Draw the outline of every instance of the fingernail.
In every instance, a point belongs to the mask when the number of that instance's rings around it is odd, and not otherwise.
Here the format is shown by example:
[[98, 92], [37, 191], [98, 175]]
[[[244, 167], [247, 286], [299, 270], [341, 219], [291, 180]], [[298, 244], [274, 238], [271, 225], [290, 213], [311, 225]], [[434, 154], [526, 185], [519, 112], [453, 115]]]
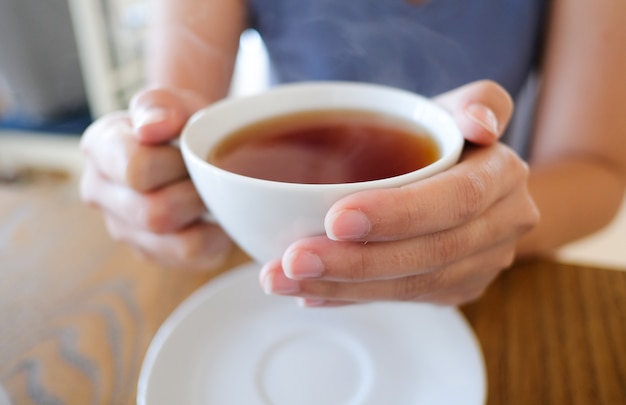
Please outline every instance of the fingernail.
[[159, 107], [149, 107], [138, 111], [133, 114], [133, 125], [135, 129], [148, 125], [157, 123], [162, 122], [166, 119], [167, 115], [167, 110], [163, 108]]
[[482, 104], [477, 103], [473, 103], [466, 107], [465, 112], [466, 116], [489, 132], [497, 136], [499, 135], [498, 121], [496, 116], [493, 110]]
[[286, 253], [283, 262], [283, 268], [288, 278], [298, 279], [317, 278], [323, 274], [324, 266], [319, 256], [312, 252], [294, 249]]
[[300, 291], [299, 283], [297, 281], [287, 278], [283, 273], [278, 271], [273, 271], [275, 272], [270, 272], [263, 277], [263, 288], [265, 293], [269, 295], [274, 294], [291, 294], [296, 293]]
[[327, 218], [327, 224], [326, 228], [328, 238], [335, 240], [348, 240], [361, 239], [367, 235], [371, 229], [371, 223], [365, 214], [359, 210], [347, 209], [336, 213]]

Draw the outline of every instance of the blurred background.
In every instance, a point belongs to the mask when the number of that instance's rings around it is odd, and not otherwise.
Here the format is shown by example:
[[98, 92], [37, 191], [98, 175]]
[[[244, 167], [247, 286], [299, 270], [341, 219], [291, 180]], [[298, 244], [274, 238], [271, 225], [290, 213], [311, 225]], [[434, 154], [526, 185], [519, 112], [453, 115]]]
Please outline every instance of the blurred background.
[[142, 84], [142, 40], [146, 25], [148, 0], [0, 0], [0, 127], [5, 128], [80, 134], [94, 117], [125, 105], [131, 94]]
[[[0, 128], [69, 134], [80, 134], [93, 119], [105, 113], [126, 107], [131, 97], [143, 84], [143, 42], [147, 27], [150, 0], [0, 0]], [[248, 31], [242, 37], [242, 50], [232, 91], [235, 95], [261, 90], [265, 85], [267, 74], [266, 59], [260, 38], [256, 32]], [[245, 74], [241, 71], [250, 58], [255, 58], [255, 69]]]

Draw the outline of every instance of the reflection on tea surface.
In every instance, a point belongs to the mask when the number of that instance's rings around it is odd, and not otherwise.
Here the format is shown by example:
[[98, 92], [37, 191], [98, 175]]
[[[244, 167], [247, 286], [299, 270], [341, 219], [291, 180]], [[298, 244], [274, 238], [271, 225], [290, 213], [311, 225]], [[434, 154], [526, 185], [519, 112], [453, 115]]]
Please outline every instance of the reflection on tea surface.
[[210, 163], [229, 171], [251, 177], [283, 182], [317, 184], [348, 183], [375, 180], [404, 174], [426, 166], [438, 159], [440, 152], [436, 143], [426, 131], [414, 123], [378, 113], [356, 110], [320, 110], [292, 114], [268, 119], [245, 127], [229, 135], [212, 150], [207, 158]]

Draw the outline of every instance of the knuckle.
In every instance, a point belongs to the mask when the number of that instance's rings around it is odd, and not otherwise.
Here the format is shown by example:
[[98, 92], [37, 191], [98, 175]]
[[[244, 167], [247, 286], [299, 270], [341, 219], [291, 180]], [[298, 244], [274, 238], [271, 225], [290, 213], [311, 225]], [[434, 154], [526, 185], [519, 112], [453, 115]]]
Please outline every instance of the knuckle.
[[520, 232], [525, 233], [532, 229], [539, 223], [540, 219], [540, 213], [533, 200], [529, 200], [526, 206], [525, 215], [523, 216], [524, 220], [522, 222], [520, 226]]
[[432, 246], [430, 250], [433, 256], [434, 265], [438, 266], [450, 263], [457, 259], [463, 243], [458, 233], [454, 231], [443, 231], [431, 235], [431, 241]]
[[108, 141], [117, 133], [128, 128], [129, 128], [129, 113], [125, 110], [113, 111], [115, 112], [108, 113], [95, 121], [87, 127], [80, 141], [80, 146], [82, 150], [92, 150], [96, 153], [99, 148], [99, 141], [104, 140]]
[[171, 215], [172, 209], [168, 200], [159, 194], [147, 196], [139, 208], [140, 220], [149, 231], [157, 233], [165, 233], [172, 230], [172, 222]]
[[461, 204], [456, 204], [457, 210], [455, 216], [457, 220], [464, 223], [476, 216], [477, 213], [482, 210], [485, 197], [488, 188], [486, 181], [482, 175], [472, 172], [468, 172], [461, 177], [455, 184], [455, 196], [460, 203]]
[[512, 266], [515, 260], [516, 255], [515, 254], [515, 247], [514, 244], [511, 248], [507, 250], [504, 254], [500, 255], [500, 257], [497, 263], [496, 264], [496, 269], [498, 273], [503, 270], [508, 268]]
[[345, 293], [344, 289], [342, 289], [341, 283], [327, 282], [329, 283], [302, 283], [301, 287], [305, 293], [305, 294], [309, 294], [313, 297], [317, 297], [327, 299], [340, 299]]
[[[346, 268], [349, 269], [348, 274], [345, 275], [347, 280], [357, 282], [370, 280], [376, 278], [382, 268], [391, 265], [397, 269], [406, 268], [412, 264], [409, 257], [410, 253], [397, 246], [390, 244], [381, 245], [374, 243], [371, 245], [356, 242], [353, 245], [354, 250], [347, 250], [340, 260], [346, 260], [348, 264]], [[382, 254], [381, 248], [385, 250], [385, 254]], [[387, 259], [380, 259], [383, 257]]]
[[528, 197], [526, 201], [526, 211], [528, 219], [528, 225], [532, 227], [536, 225], [541, 219], [540, 211], [533, 198], [528, 193]]
[[98, 173], [92, 166], [88, 164], [85, 168], [80, 178], [79, 189], [79, 196], [83, 202], [89, 205], [96, 206], [98, 203], [98, 197], [99, 193], [95, 190], [99, 189], [98, 185], [101, 181]]
[[427, 274], [405, 277], [398, 280], [395, 284], [394, 299], [401, 301], [415, 301], [420, 299], [423, 295], [434, 291], [441, 285], [443, 276], [441, 271]]
[[516, 252], [517, 238], [510, 238], [510, 239], [495, 246], [484, 254], [480, 256], [480, 262], [477, 258], [475, 263], [480, 263], [480, 268], [475, 267], [474, 275], [471, 279], [472, 281], [471, 285], [478, 287], [485, 287], [489, 284], [503, 271], [511, 267], [516, 259]]
[[186, 233], [178, 238], [178, 245], [176, 251], [176, 255], [177, 259], [180, 263], [188, 265], [197, 262], [199, 257], [202, 256], [206, 247], [202, 242], [202, 238], [198, 237], [197, 233]]
[[149, 155], [143, 147], [135, 143], [131, 143], [127, 145], [126, 150], [127, 163], [124, 175], [126, 184], [135, 190], [141, 192], [147, 191], [146, 183], [146, 178], [150, 171], [149, 159]]
[[400, 280], [396, 283], [396, 288], [394, 292], [394, 298], [400, 301], [412, 301], [417, 299], [423, 292], [423, 281], [415, 277], [407, 277]]
[[111, 112], [90, 124], [85, 130], [81, 138], [79, 146], [82, 152], [86, 153], [90, 152], [94, 147], [94, 142], [103, 137], [103, 133], [106, 133], [106, 129], [110, 122], [116, 119]]
[[101, 119], [94, 124], [92, 128], [88, 129], [83, 137], [81, 146], [86, 157], [87, 163], [91, 164], [107, 177], [116, 181], [121, 182], [125, 182], [125, 172], [127, 171], [129, 150], [135, 142], [132, 133], [127, 114], [117, 113]]
[[517, 155], [512, 149], [506, 148], [506, 165], [505, 170], [509, 173], [513, 173], [514, 179], [520, 182], [524, 181], [528, 178], [529, 174], [529, 168], [528, 164]]
[[517, 219], [517, 226], [518, 234], [521, 235], [533, 229], [540, 221], [541, 217], [540, 212], [533, 199], [529, 194], [526, 188], [524, 188], [522, 197], [518, 198], [520, 204], [518, 208], [516, 217]]
[[[333, 253], [323, 257], [324, 247], [317, 246], [315, 250], [320, 252], [328, 273], [335, 275], [344, 280], [350, 282], [358, 282], [370, 280], [380, 266], [380, 245], [358, 242], [343, 242], [338, 246], [333, 244], [331, 249]], [[305, 251], [310, 249], [304, 246]], [[394, 248], [389, 245], [389, 249]]]
[[[392, 234], [399, 235], [413, 235], [416, 229], [420, 229], [420, 225], [423, 223], [423, 219], [418, 210], [414, 209], [414, 205], [410, 205], [405, 208], [403, 220], [396, 225], [396, 229], [392, 230]], [[399, 208], [403, 205], [398, 204]]]
[[530, 171], [528, 163], [523, 160], [514, 150], [509, 147], [504, 145], [500, 145], [501, 149], [501, 159], [498, 163], [494, 163], [492, 170], [494, 176], [501, 176], [506, 175], [513, 184], [521, 185], [519, 184], [526, 184]]
[[346, 276], [349, 281], [362, 281], [366, 279], [368, 274], [367, 269], [371, 268], [370, 266], [372, 265], [371, 260], [366, 253], [356, 254], [356, 257], [352, 259], [348, 267], [350, 270]]
[[520, 172], [523, 178], [526, 179], [528, 178], [530, 173], [530, 169], [529, 164], [525, 161], [521, 159], [518, 159], [519, 163]]

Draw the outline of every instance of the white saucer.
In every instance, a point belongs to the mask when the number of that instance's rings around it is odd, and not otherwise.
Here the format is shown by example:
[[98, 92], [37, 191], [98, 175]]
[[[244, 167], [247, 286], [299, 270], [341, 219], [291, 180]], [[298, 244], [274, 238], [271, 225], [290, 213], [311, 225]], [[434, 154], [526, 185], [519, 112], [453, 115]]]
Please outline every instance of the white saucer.
[[402, 404], [483, 405], [486, 397], [486, 379], [480, 348], [468, 324], [456, 309], [410, 303], [381, 303], [333, 308], [300, 308], [292, 298], [265, 296], [258, 282], [259, 265], [248, 264], [221, 276], [200, 289], [179, 306], [160, 328], [149, 348], [140, 373], [137, 401], [139, 405], [203, 404], [228, 405], [359, 405]]

